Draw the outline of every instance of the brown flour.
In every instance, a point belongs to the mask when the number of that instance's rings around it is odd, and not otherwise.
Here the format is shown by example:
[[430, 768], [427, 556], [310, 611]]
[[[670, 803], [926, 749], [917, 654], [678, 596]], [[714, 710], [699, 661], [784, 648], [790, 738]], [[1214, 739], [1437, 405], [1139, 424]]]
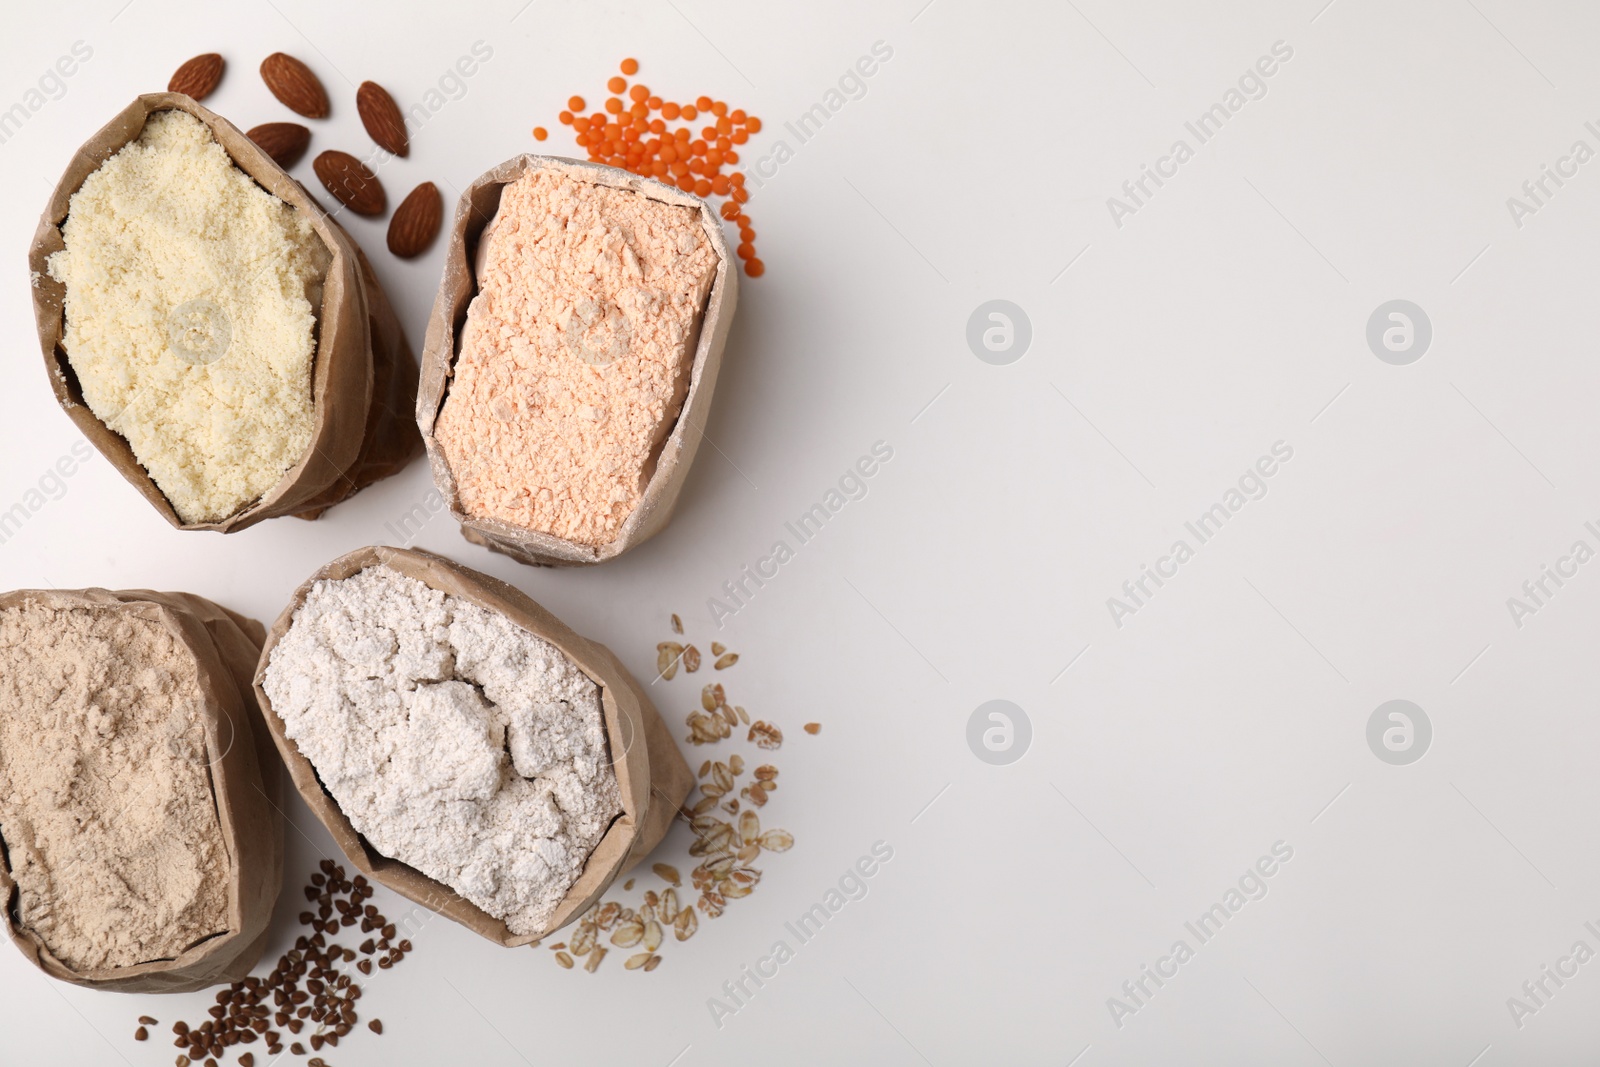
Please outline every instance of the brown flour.
[[658, 450], [679, 414], [687, 389], [702, 313], [718, 261], [696, 211], [542, 169], [529, 171], [505, 187], [498, 215], [481, 237], [476, 274], [479, 290], [469, 309], [451, 386], [437, 421], [436, 438], [455, 475], [462, 507], [472, 517], [496, 519], [590, 546], [614, 541], [654, 470]]
[[12, 877], [19, 889], [17, 916], [63, 963], [77, 970], [119, 967], [176, 956], [187, 947], [228, 927], [228, 860], [214, 804], [199, 711], [203, 699], [193, 658], [167, 627], [131, 606], [61, 609], [25, 602], [0, 611], [0, 828]]

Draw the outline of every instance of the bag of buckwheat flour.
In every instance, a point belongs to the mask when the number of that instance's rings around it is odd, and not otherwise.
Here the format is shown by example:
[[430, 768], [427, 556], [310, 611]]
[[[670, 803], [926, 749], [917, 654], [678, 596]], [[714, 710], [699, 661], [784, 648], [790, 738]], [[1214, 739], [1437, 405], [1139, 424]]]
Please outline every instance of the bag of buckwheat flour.
[[[258, 703], [296, 788], [358, 871], [507, 948], [531, 944], [575, 918], [663, 839], [693, 781], [688, 767], [650, 699], [611, 652], [579, 636], [516, 588], [427, 551], [368, 546], [330, 562], [299, 587], [267, 636], [254, 678]], [[535, 680], [571, 675], [557, 696], [535, 691]], [[579, 722], [587, 698], [593, 736], [560, 731]], [[572, 824], [590, 818], [583, 838]]]
[[244, 977], [262, 953], [282, 879], [283, 841], [277, 764], [250, 685], [264, 632], [262, 625], [192, 594], [141, 590], [17, 590], [0, 596], [0, 838], [5, 843], [0, 878], [7, 931], [24, 956], [49, 975], [82, 986], [125, 992], [185, 992]]
[[[411, 409], [417, 373], [415, 359], [381, 287], [354, 241], [303, 187], [233, 125], [181, 93], [141, 95], [84, 144], [70, 161], [42, 216], [28, 256], [39, 340], [55, 398], [92, 444], [178, 529], [232, 532], [274, 516], [309, 518], [404, 466], [421, 449]], [[266, 256], [261, 274], [275, 267], [304, 282], [304, 300], [283, 315], [311, 313], [308, 381], [275, 374], [287, 326], [263, 318], [260, 303], [228, 309], [241, 292], [276, 301], [273, 277], [257, 283], [227, 265], [172, 284], [132, 290], [96, 260], [131, 254], [115, 251], [116, 243], [99, 239], [114, 223], [115, 188], [90, 182], [138, 172], [170, 144], [171, 167], [188, 166], [199, 178], [177, 184], [200, 187], [210, 177], [241, 210], [310, 227], [293, 257]], [[54, 274], [76, 264], [78, 276], [109, 291], [92, 293], [128, 342], [120, 351], [94, 351], [88, 326], [82, 351], [73, 349], [67, 285]], [[187, 119], [172, 119], [171, 112], [196, 119], [247, 183], [219, 176]], [[88, 182], [95, 188], [81, 224], [83, 245], [71, 247], [72, 200]], [[141, 251], [169, 275], [181, 272], [186, 258], [163, 245]], [[231, 427], [236, 438], [218, 444], [216, 427]], [[257, 255], [272, 245], [266, 239], [242, 246]], [[149, 233], [153, 246], [163, 237], [158, 226]]]
[[[466, 539], [534, 565], [589, 565], [615, 558], [665, 528], [699, 447], [735, 309], [738, 273], [717, 217], [705, 202], [668, 185], [614, 168], [556, 157], [520, 155], [483, 174], [462, 195], [455, 214], [444, 272], [426, 334], [416, 412], [437, 487]], [[538, 252], [553, 239], [575, 242], [571, 247]], [[538, 219], [551, 219], [546, 233], [532, 233]], [[494, 246], [501, 232], [510, 244], [503, 252]]]

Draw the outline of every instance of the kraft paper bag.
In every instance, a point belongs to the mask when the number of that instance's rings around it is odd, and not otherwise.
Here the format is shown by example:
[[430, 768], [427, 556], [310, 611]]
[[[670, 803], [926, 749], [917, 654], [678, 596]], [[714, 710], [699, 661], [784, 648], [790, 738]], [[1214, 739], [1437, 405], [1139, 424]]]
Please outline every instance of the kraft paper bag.
[[[418, 367], [392, 308], [360, 249], [346, 232], [299, 183], [231, 123], [181, 93], [155, 93], [140, 96], [82, 146], [69, 163], [40, 220], [29, 254], [34, 309], [40, 345], [55, 398], [87, 439], [173, 526], [185, 530], [239, 531], [270, 517], [293, 515], [308, 519], [370, 484], [402, 469], [422, 448], [411, 412]], [[268, 493], [221, 520], [185, 524], [135, 457], [126, 439], [102, 423], [87, 406], [65, 350], [65, 287], [48, 275], [48, 257], [64, 247], [61, 227], [69, 213], [71, 199], [91, 172], [139, 135], [152, 112], [181, 109], [204, 123], [235, 164], [260, 186], [307, 216], [326, 249], [327, 263], [318, 304], [316, 349], [312, 365], [313, 437], [305, 453]]]
[[[269, 632], [255, 674], [255, 693], [269, 730], [297, 790], [357, 870], [416, 902], [507, 948], [528, 945], [567, 924], [598, 900], [616, 879], [637, 864], [664, 838], [694, 779], [664, 722], [641, 688], [609, 650], [576, 634], [533, 600], [510, 585], [430, 552], [375, 546], [355, 550], [325, 565], [300, 586]], [[357, 832], [318, 779], [315, 768], [288, 736], [263, 687], [274, 647], [287, 631], [316, 581], [344, 579], [368, 567], [383, 564], [432, 588], [506, 616], [525, 630], [549, 642], [599, 685], [609, 746], [622, 797], [623, 810], [590, 855], [584, 869], [554, 913], [546, 929], [535, 934], [515, 935], [504, 923], [407, 864], [380, 854]]]
[[[454, 218], [443, 276], [426, 334], [415, 414], [428, 453], [436, 486], [468, 540], [533, 565], [591, 565], [615, 558], [660, 532], [668, 523], [701, 442], [737, 300], [737, 269], [717, 216], [705, 201], [658, 181], [644, 178], [620, 169], [557, 157], [523, 154], [497, 166], [477, 179], [461, 196]], [[502, 189], [528, 170], [551, 168], [578, 180], [638, 192], [656, 200], [696, 209], [719, 261], [703, 312], [686, 395], [676, 419], [658, 450], [655, 467], [638, 504], [611, 543], [600, 546], [582, 544], [498, 520], [469, 517], [460, 501], [453, 473], [434, 436], [435, 424], [449, 389], [468, 308], [477, 291], [474, 268], [480, 238], [499, 206]]]
[[202, 693], [201, 715], [217, 814], [228, 856], [228, 928], [171, 958], [124, 967], [76, 971], [55, 957], [36, 933], [18, 923], [15, 905], [17, 890], [8, 866], [0, 865], [0, 895], [6, 902], [5, 925], [13, 941], [29, 960], [52, 977], [87, 987], [133, 993], [185, 992], [233, 982], [247, 975], [263, 951], [283, 877], [284, 849], [278, 765], [266, 727], [255, 705], [252, 678], [265, 632], [262, 625], [193, 594], [136, 590], [112, 591], [93, 588], [80, 590], [20, 590], [0, 595], [0, 609], [31, 601], [53, 607], [114, 608], [125, 605], [144, 617], [161, 622], [193, 654]]

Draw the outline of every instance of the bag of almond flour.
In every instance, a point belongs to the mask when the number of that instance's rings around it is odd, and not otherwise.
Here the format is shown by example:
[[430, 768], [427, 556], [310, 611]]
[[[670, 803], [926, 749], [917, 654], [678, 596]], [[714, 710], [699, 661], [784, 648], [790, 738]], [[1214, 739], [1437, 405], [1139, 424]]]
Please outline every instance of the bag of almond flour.
[[[613, 559], [665, 528], [701, 442], [735, 308], [738, 273], [717, 217], [704, 201], [671, 186], [618, 169], [557, 157], [520, 155], [483, 174], [462, 195], [455, 214], [443, 276], [425, 338], [416, 413], [438, 489], [466, 539], [533, 565], [588, 565]], [[518, 450], [538, 463], [542, 457], [577, 452], [567, 465], [575, 479], [605, 465], [582, 450], [594, 438], [584, 423], [495, 426], [496, 414], [515, 419], [513, 398], [478, 386], [482, 375], [463, 375], [463, 342], [469, 335], [468, 309], [484, 287], [478, 273], [508, 185], [537, 170], [574, 183], [615, 190], [685, 212], [698, 223], [694, 254], [714, 256], [699, 314], [688, 325], [686, 371], [674, 386], [651, 398], [665, 409], [640, 472], [642, 487], [626, 486], [621, 492], [632, 506], [624, 519], [611, 516], [589, 536], [561, 536], [517, 519], [535, 514], [516, 499], [568, 492], [547, 470], [520, 484], [498, 486], [502, 507], [487, 503], [476, 487], [487, 464], [465, 456], [452, 443], [477, 434], [516, 463]], [[588, 307], [581, 298], [575, 311], [601, 343], [587, 345], [568, 324], [563, 334], [576, 359], [626, 380], [638, 364], [638, 350], [631, 351], [604, 328], [606, 317], [621, 323], [624, 303], [632, 300], [626, 315], [635, 317], [639, 303], [657, 299], [624, 290], [610, 306]], [[450, 426], [452, 395], [467, 380], [482, 408], [463, 397], [457, 425]], [[619, 271], [638, 271], [640, 257], [630, 247], [616, 249]], [[563, 381], [546, 387], [546, 413], [570, 392]], [[632, 241], [658, 239], [656, 221], [632, 226]], [[561, 310], [540, 306], [537, 317], [547, 325]], [[585, 403], [576, 416], [594, 418], [594, 405]], [[593, 259], [582, 252], [565, 261]], [[562, 299], [558, 276], [554, 301]], [[541, 432], [549, 441], [528, 439]]]
[[[607, 648], [581, 637], [516, 588], [430, 552], [369, 546], [331, 561], [300, 586], [268, 634], [255, 675], [255, 691], [265, 722], [300, 794], [357, 870], [412, 900], [507, 948], [531, 944], [571, 921], [601, 897], [611, 883], [646, 857], [666, 834], [694, 779], [664, 722], [641, 687]], [[517, 628], [546, 642], [598, 687], [606, 748], [620, 793], [620, 814], [608, 825], [541, 930], [519, 932], [441, 882], [379, 851], [357, 830], [323, 782], [316, 767], [289, 735], [282, 713], [274, 708], [268, 693], [273, 657], [317, 583], [337, 583], [379, 566], [508, 619]], [[399, 751], [390, 755], [391, 773], [401, 774], [409, 755]], [[420, 757], [437, 761], [451, 758], [432, 748]], [[289, 688], [319, 684], [310, 678], [299, 678]], [[401, 638], [402, 654], [420, 654]], [[370, 709], [357, 707], [351, 714], [365, 716]]]
[[136, 590], [16, 590], [0, 597], [0, 718], [0, 762], [3, 857], [0, 875], [7, 931], [26, 957], [50, 976], [82, 986], [125, 992], [185, 992], [240, 979], [254, 966], [265, 945], [282, 880], [284, 852], [278, 765], [255, 703], [250, 681], [264, 634], [262, 625], [193, 594]]
[[[349, 235], [303, 187], [233, 125], [183, 94], [159, 93], [140, 96], [83, 145], [69, 163], [40, 220], [29, 257], [39, 342], [56, 399], [88, 439], [175, 528], [235, 532], [268, 518], [291, 515], [309, 519], [370, 484], [401, 470], [421, 449], [411, 412], [418, 368], [398, 320], [364, 255]], [[66, 346], [66, 286], [51, 275], [50, 258], [67, 247], [63, 232], [73, 197], [102, 164], [141, 136], [153, 114], [180, 111], [202, 122], [233, 163], [258, 186], [308, 219], [326, 265], [318, 285], [307, 286], [315, 319], [310, 375], [309, 445], [286, 453], [287, 470], [229, 513], [186, 520], [139, 459], [127, 437], [105, 424], [90, 407]], [[188, 315], [231, 339], [232, 325], [204, 321], [215, 314], [216, 305], [198, 297], [171, 310], [169, 329], [184, 329]], [[186, 361], [226, 363], [228, 341], [210, 339], [221, 351]], [[206, 478], [190, 479], [204, 491]]]

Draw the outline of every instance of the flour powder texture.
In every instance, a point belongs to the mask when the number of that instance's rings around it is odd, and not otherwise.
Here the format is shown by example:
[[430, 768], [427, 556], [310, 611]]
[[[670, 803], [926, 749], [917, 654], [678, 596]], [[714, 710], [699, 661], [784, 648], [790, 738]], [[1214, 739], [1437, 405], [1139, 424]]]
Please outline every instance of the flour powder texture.
[[509, 619], [379, 564], [343, 579], [316, 581], [272, 654], [263, 684], [275, 713], [349, 821], [375, 850], [447, 885], [519, 934], [539, 933], [583, 869], [587, 858], [622, 808], [602, 715], [599, 687], [553, 646]]
[[436, 439], [453, 473], [462, 506], [472, 517], [496, 519], [586, 545], [609, 545], [637, 506], [686, 397], [704, 309], [719, 260], [696, 209], [655, 200], [640, 192], [581, 181], [550, 168], [531, 169], [504, 188], [499, 211], [480, 241], [476, 272], [479, 291], [469, 307], [452, 383], [436, 425]]
[[201, 715], [202, 697], [194, 655], [167, 627], [132, 604], [65, 608], [25, 600], [0, 610], [0, 829], [12, 878], [20, 889], [16, 916], [67, 966], [78, 972], [167, 959], [228, 928], [229, 858], [215, 806]]
[[49, 257], [48, 273], [65, 286], [65, 352], [94, 416], [123, 437], [183, 522], [223, 520], [270, 491], [304, 456], [313, 434], [312, 374], [317, 300], [329, 255], [304, 215], [260, 187], [236, 165], [202, 122], [180, 110], [152, 113], [140, 135], [90, 174], [72, 198], [62, 231], [65, 248]]

